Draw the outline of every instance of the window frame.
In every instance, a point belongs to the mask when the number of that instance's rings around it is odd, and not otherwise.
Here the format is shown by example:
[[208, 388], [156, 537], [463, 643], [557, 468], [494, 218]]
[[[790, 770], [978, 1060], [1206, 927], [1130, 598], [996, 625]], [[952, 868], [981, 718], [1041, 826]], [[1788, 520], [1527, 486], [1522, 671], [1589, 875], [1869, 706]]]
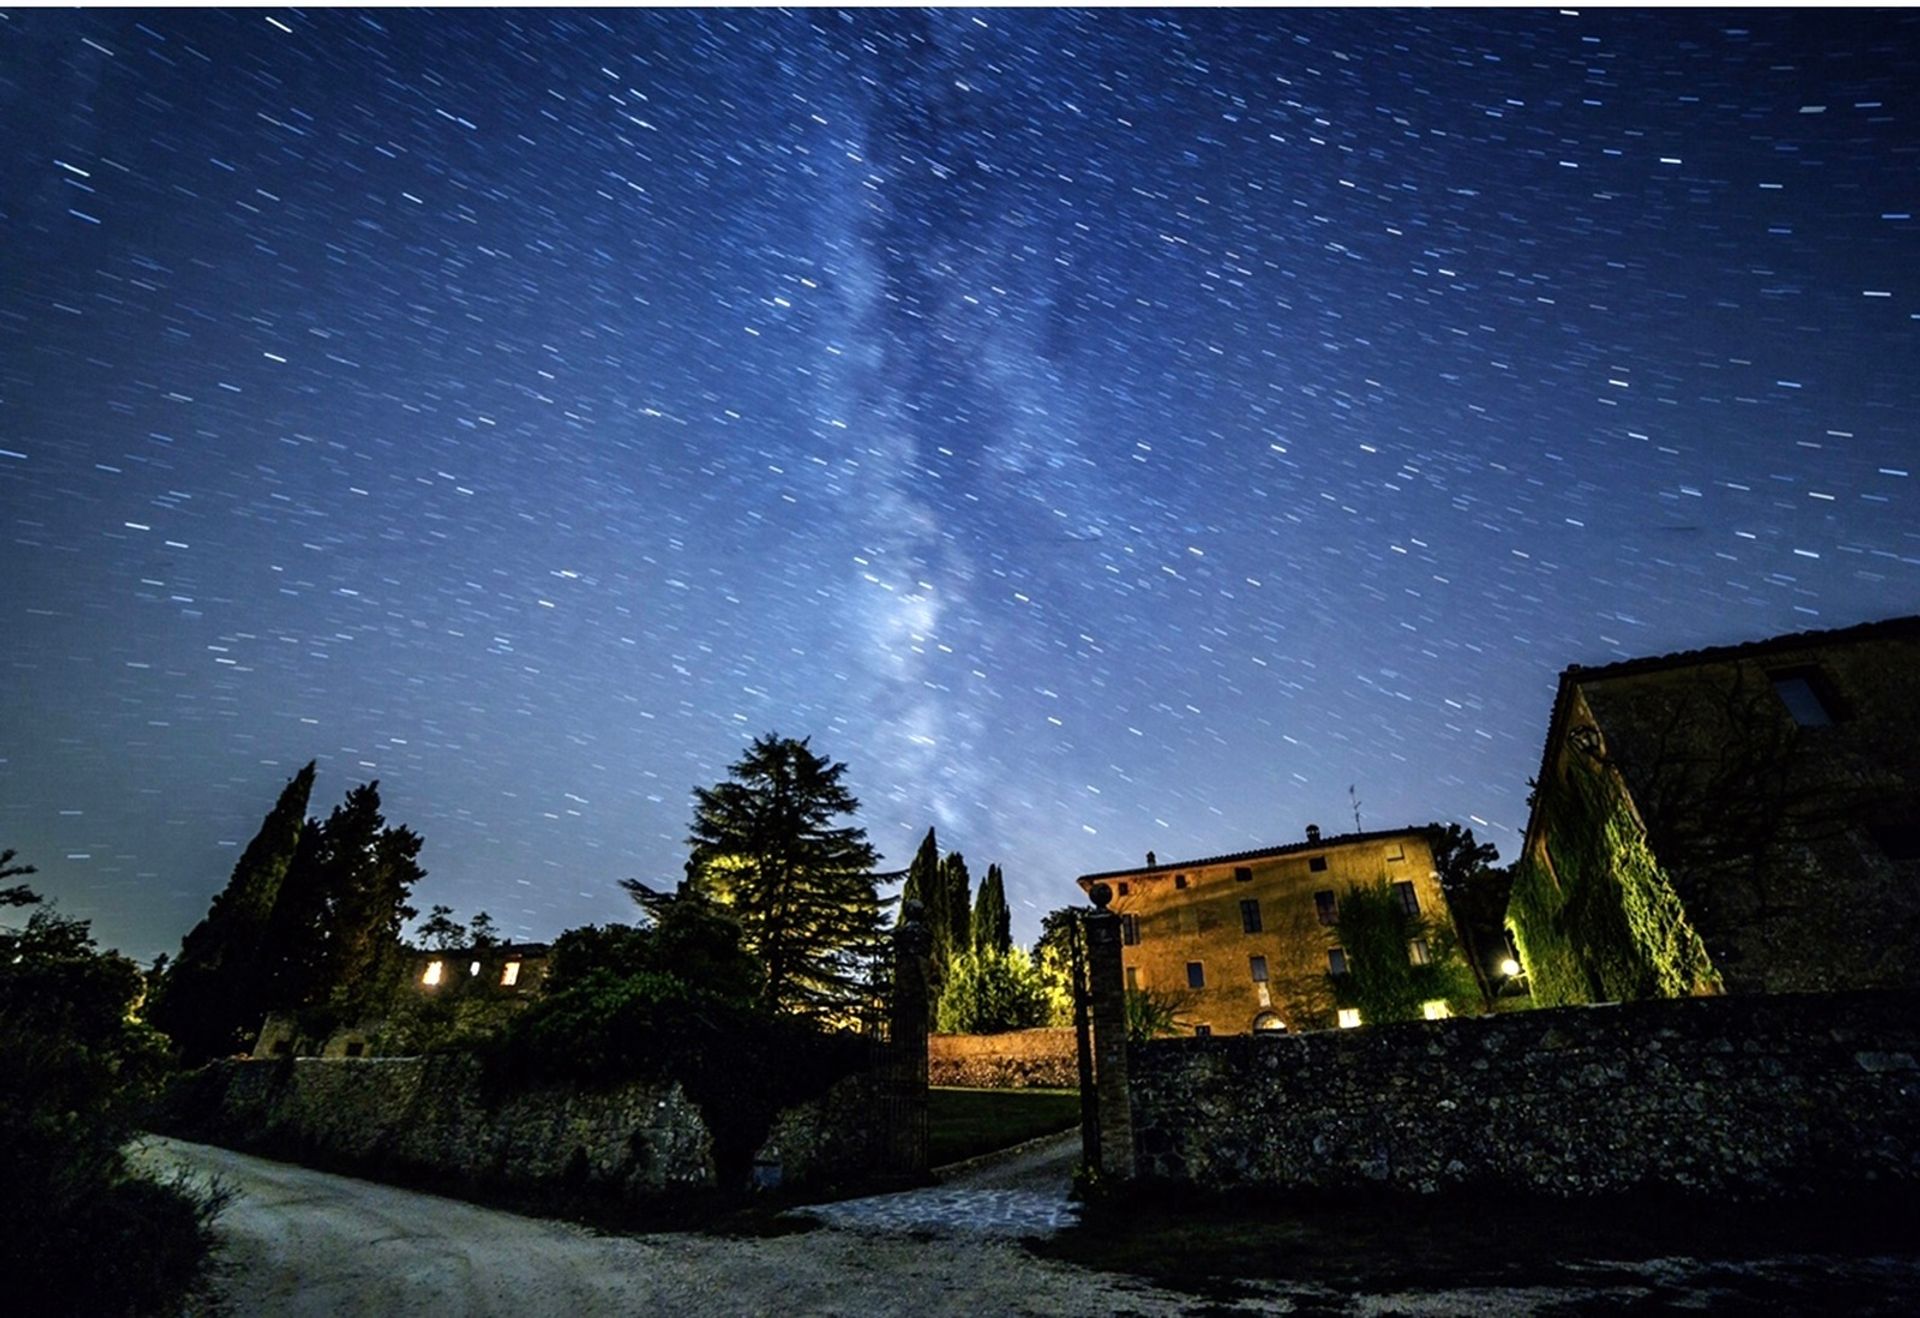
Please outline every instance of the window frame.
[[1206, 988], [1204, 961], [1187, 961], [1185, 965], [1189, 990], [1202, 990]]
[[1259, 899], [1242, 899], [1239, 903], [1240, 914], [1244, 934], [1252, 935], [1263, 932], [1263, 919]]

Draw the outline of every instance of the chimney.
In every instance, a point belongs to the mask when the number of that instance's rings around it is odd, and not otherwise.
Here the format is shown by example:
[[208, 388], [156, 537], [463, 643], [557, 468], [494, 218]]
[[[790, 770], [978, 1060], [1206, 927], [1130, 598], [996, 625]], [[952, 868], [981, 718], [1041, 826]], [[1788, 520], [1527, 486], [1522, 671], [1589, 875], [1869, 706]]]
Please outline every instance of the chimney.
[[1321, 839], [1320, 827], [1316, 824], [1308, 824], [1306, 827], [1306, 836], [1309, 843], [1319, 843]]
[[1154, 851], [1150, 850], [1146, 853], [1146, 866], [1153, 869], [1156, 865], [1156, 856]]

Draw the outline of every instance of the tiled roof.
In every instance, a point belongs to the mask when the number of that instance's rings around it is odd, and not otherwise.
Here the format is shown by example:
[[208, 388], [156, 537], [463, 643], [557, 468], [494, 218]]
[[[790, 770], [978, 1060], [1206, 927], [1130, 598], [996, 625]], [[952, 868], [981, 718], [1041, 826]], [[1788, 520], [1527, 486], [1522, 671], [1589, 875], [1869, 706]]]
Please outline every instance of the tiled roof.
[[1342, 846], [1414, 835], [1424, 836], [1426, 829], [1420, 825], [1397, 829], [1349, 833], [1244, 851], [1174, 862], [1157, 862], [1152, 865], [1080, 875], [1075, 882], [1083, 885], [1114, 878], [1150, 875], [1203, 868], [1215, 865], [1265, 859], [1295, 853], [1325, 850]]

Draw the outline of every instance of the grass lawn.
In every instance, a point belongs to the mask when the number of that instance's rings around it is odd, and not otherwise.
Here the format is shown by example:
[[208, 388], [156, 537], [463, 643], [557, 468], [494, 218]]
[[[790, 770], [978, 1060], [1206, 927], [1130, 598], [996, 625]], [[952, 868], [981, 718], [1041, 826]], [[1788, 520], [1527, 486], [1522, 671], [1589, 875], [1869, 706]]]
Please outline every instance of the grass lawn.
[[1073, 1127], [1079, 1121], [1079, 1095], [1077, 1090], [1028, 1089], [1012, 1090], [934, 1088], [929, 1093], [930, 1162], [937, 1167]]

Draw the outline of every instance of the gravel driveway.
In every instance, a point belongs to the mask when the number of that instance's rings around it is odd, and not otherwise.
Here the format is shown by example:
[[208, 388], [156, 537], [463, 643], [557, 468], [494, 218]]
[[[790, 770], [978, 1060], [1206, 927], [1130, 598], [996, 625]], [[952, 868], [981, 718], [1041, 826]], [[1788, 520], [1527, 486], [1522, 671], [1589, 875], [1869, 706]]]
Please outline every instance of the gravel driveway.
[[1034, 1258], [1011, 1240], [973, 1236], [930, 1240], [885, 1232], [829, 1228], [771, 1238], [735, 1239], [681, 1233], [625, 1237], [290, 1165], [210, 1146], [152, 1137], [136, 1156], [151, 1167], [214, 1175], [237, 1193], [218, 1226], [224, 1243], [221, 1294], [230, 1314], [279, 1318], [334, 1318], [339, 1315], [445, 1313], [506, 1318], [590, 1318], [594, 1315], [954, 1315], [1173, 1314], [1190, 1308], [1194, 1298], [1153, 1291], [1137, 1283]]

